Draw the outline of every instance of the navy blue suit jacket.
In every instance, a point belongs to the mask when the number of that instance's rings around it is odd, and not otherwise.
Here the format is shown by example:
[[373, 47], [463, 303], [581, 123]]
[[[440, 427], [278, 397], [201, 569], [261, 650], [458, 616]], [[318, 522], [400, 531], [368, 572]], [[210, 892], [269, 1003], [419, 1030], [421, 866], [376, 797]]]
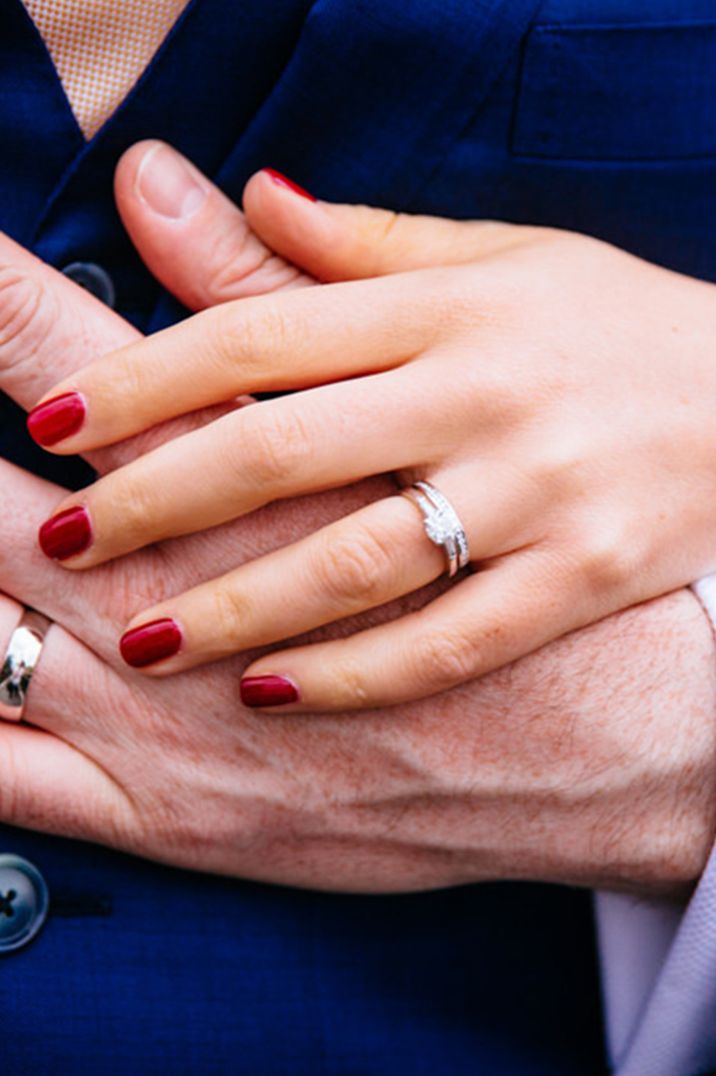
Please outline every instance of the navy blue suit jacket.
[[[180, 317], [182, 312], [148, 275], [124, 235], [113, 207], [110, 178], [120, 152], [140, 137], [161, 137], [177, 146], [236, 198], [253, 170], [272, 164], [323, 197], [456, 217], [489, 217], [562, 226], [595, 234], [676, 269], [713, 279], [716, 220], [716, 6], [712, 0], [287, 0], [194, 0], [129, 98], [88, 145], [81, 136], [44, 46], [18, 0], [0, 4], [0, 227], [58, 268], [79, 260], [100, 263], [115, 281], [118, 310], [146, 332]], [[7, 1073], [145, 1073], [164, 1063], [173, 1073], [304, 1074], [588, 1074], [605, 1070], [589, 895], [540, 885], [492, 885], [403, 897], [352, 897], [305, 893], [175, 871], [105, 850], [0, 827], [0, 851], [22, 854], [42, 869], [53, 897], [49, 922], [32, 945], [0, 961], [0, 1064]], [[67, 485], [87, 480], [82, 464], [49, 459], [29, 444], [16, 408], [1, 401], [0, 453]]]

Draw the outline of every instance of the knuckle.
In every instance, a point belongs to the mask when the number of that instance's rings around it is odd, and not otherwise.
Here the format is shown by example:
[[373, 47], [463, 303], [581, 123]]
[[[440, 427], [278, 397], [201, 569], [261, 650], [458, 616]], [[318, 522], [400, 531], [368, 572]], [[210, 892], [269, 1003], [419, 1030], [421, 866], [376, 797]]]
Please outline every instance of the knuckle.
[[229, 301], [236, 296], [237, 285], [252, 271], [254, 264], [248, 242], [248, 229], [243, 229], [240, 234], [236, 228], [227, 229], [223, 228], [213, 234], [209, 244], [206, 261], [209, 267], [202, 289], [213, 304]]
[[327, 537], [321, 546], [316, 569], [322, 593], [328, 597], [332, 604], [342, 609], [363, 609], [381, 603], [389, 591], [392, 572], [390, 556], [378, 537], [364, 530]]
[[615, 524], [611, 527], [603, 526], [592, 530], [582, 546], [583, 551], [581, 556], [583, 576], [591, 592], [598, 596], [621, 591], [633, 578], [639, 561], [634, 552], [632, 539], [626, 532], [624, 527]]
[[450, 417], [462, 424], [474, 423], [476, 408], [482, 424], [494, 435], [498, 434], [509, 435], [526, 427], [534, 410], [534, 395], [526, 377], [516, 379], [511, 371], [496, 364], [490, 368], [481, 368], [471, 359], [458, 365], [455, 383], [448, 389], [453, 410]]
[[249, 297], [267, 294], [285, 287], [300, 276], [300, 271], [264, 246], [249, 231], [237, 239], [233, 232], [229, 238], [223, 234], [217, 237], [208, 261], [212, 267], [202, 288], [202, 292], [210, 304], [221, 304], [240, 297]]
[[109, 407], [117, 408], [126, 407], [134, 402], [146, 399], [155, 393], [156, 389], [152, 383], [157, 373], [161, 371], [161, 367], [153, 362], [142, 359], [136, 352], [133, 346], [117, 353], [116, 358], [107, 363], [105, 369], [98, 369], [99, 377], [95, 378], [92, 387], [93, 396]]
[[404, 214], [391, 210], [385, 210], [379, 211], [371, 208], [367, 211], [369, 223], [373, 226], [366, 229], [367, 242], [366, 249], [372, 251], [379, 247], [391, 248], [397, 254], [409, 251], [411, 239], [410, 232], [410, 223]]
[[430, 691], [444, 690], [464, 682], [477, 675], [477, 657], [474, 643], [466, 640], [457, 634], [450, 635], [431, 631], [423, 636], [412, 649], [414, 674], [416, 681]]
[[371, 697], [368, 684], [368, 671], [358, 660], [345, 658], [329, 671], [330, 680], [327, 685], [328, 691], [327, 696], [332, 699], [336, 707], [343, 705], [351, 708], [355, 707], [360, 708], [369, 704]]
[[227, 370], [232, 371], [237, 370], [240, 365], [244, 366], [251, 351], [248, 341], [248, 329], [244, 329], [245, 318], [236, 302], [231, 301], [216, 306], [197, 315], [195, 324], [200, 325], [202, 342], [201, 356], [209, 371], [224, 374]]
[[592, 487], [594, 483], [594, 450], [587, 430], [573, 422], [562, 421], [561, 425], [557, 428], [552, 424], [549, 437], [542, 436], [542, 441], [535, 449], [533, 456], [533, 469], [541, 485], [564, 497], [576, 499], [582, 496], [584, 490]]
[[270, 368], [270, 364], [266, 362], [267, 357], [284, 354], [296, 338], [293, 324], [284, 306], [275, 301], [274, 297], [264, 296], [257, 299], [255, 308], [256, 314], [247, 331], [247, 338], [251, 345], [251, 352], [257, 355], [262, 364]]
[[504, 282], [497, 272], [491, 275], [482, 268], [476, 269], [468, 265], [451, 272], [443, 267], [431, 271], [439, 287], [435, 294], [440, 300], [440, 311], [443, 325], [462, 333], [505, 326], [514, 308], [514, 295], [517, 289]]
[[[356, 205], [352, 209], [350, 226], [338, 227], [334, 249], [337, 265], [351, 264], [359, 276], [374, 275], [399, 260], [404, 248], [407, 255], [410, 250], [410, 242], [400, 243], [406, 229], [397, 227], [404, 218], [398, 212]], [[331, 267], [326, 266], [321, 279], [342, 279], [340, 272], [336, 273]]]
[[228, 654], [233, 653], [246, 644], [247, 630], [251, 622], [251, 606], [245, 594], [234, 585], [224, 584], [216, 587], [212, 595], [210, 621], [213, 625], [212, 633], [215, 637], [215, 645], [212, 650]]
[[150, 538], [164, 537], [157, 532], [159, 513], [158, 494], [151, 483], [143, 482], [127, 476], [114, 476], [104, 488], [101, 482], [98, 488], [100, 500], [95, 498], [94, 505], [90, 504], [90, 513], [95, 519], [99, 513], [96, 506], [107, 504], [108, 508], [103, 511], [100, 506], [101, 515], [111, 521], [111, 534], [121, 547], [131, 548], [142, 545]]
[[50, 333], [59, 311], [51, 293], [40, 280], [11, 266], [0, 267], [0, 357], [4, 370], [14, 367], [24, 360], [34, 358], [36, 352]]
[[236, 369], [239, 365], [245, 375], [252, 377], [251, 388], [271, 386], [272, 376], [276, 374], [276, 368], [271, 360], [277, 356], [283, 356], [298, 335], [285, 307], [269, 294], [257, 297], [229, 302], [216, 307], [207, 321], [209, 352], [222, 368]]
[[[249, 478], [258, 488], [289, 489], [309, 467], [314, 454], [312, 433], [306, 420], [294, 409], [275, 407], [270, 409], [264, 405], [265, 410], [261, 407], [248, 409], [245, 417], [249, 420], [247, 434], [239, 444], [234, 442], [235, 468], [244, 483]], [[250, 455], [246, 449], [250, 445]]]

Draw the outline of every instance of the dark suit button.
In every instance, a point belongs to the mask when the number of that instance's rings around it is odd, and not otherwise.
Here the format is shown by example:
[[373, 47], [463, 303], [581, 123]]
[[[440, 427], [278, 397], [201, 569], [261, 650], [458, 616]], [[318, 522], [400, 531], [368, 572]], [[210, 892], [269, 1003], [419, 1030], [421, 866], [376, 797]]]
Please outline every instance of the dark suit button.
[[111, 308], [115, 308], [116, 292], [112, 279], [105, 269], [93, 262], [73, 262], [62, 269], [63, 274], [88, 291]]
[[31, 863], [15, 855], [0, 855], [0, 954], [19, 949], [28, 944], [43, 926], [49, 907], [49, 893], [43, 877]]

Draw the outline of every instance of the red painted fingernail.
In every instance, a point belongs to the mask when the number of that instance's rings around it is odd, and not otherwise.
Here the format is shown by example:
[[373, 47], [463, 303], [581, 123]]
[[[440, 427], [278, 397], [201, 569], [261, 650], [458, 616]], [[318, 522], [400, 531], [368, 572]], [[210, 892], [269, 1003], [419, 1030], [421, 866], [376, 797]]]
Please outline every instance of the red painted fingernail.
[[86, 406], [83, 398], [78, 392], [69, 392], [38, 405], [28, 414], [27, 421], [28, 431], [35, 442], [44, 447], [52, 446], [78, 431], [84, 423], [86, 412]]
[[317, 198], [295, 182], [276, 170], [271, 168], [263, 168], [264, 173], [277, 185], [290, 190], [304, 198], [312, 202], [317, 202]]
[[290, 680], [282, 676], [274, 675], [264, 675], [266, 676], [247, 677], [241, 680], [240, 685], [241, 700], [246, 707], [269, 707], [287, 704], [299, 700], [299, 691], [295, 684]]
[[175, 655], [180, 649], [182, 642], [182, 633], [178, 624], [172, 618], [161, 618], [125, 632], [120, 641], [120, 652], [126, 663], [135, 668], [141, 668]]
[[47, 520], [40, 528], [38, 538], [41, 549], [48, 557], [58, 560], [64, 560], [85, 551], [92, 542], [92, 530], [89, 514], [85, 508], [78, 506], [61, 512]]

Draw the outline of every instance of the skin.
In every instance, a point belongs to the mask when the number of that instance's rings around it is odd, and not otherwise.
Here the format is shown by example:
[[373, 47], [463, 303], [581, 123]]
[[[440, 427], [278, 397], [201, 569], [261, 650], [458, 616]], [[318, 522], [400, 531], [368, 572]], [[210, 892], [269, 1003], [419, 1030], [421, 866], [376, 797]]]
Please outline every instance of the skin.
[[[124, 666], [116, 651], [117, 626], [157, 597], [159, 587], [178, 592], [199, 569], [218, 574], [385, 494], [384, 479], [272, 507], [208, 533], [168, 542], [77, 576], [46, 560], [33, 543], [37, 526], [61, 495], [59, 488], [3, 463], [0, 468], [5, 496], [4, 541], [0, 550], [0, 589], [13, 596], [0, 599], [0, 645], [4, 646], [25, 602], [54, 619], [29, 693], [26, 726], [0, 726], [0, 818], [9, 823], [92, 840], [181, 866], [305, 886], [362, 891], [399, 891], [497, 878], [533, 878], [673, 895], [682, 894], [703, 870], [716, 825], [714, 704], [716, 700], [714, 649], [710, 627], [693, 595], [684, 591], [635, 608], [560, 641], [491, 676], [446, 692], [438, 699], [366, 713], [358, 723], [345, 715], [265, 715], [241, 709], [236, 688], [249, 654], [164, 679], [142, 677]], [[16, 400], [25, 404], [94, 353], [131, 342], [136, 333], [90, 297], [4, 239], [0, 241], [0, 383]], [[214, 218], [176, 226], [157, 221], [132, 199], [136, 153], [123, 161], [117, 192], [150, 264], [163, 252], [167, 280], [200, 232], [223, 232], [220, 200], [205, 208]], [[151, 446], [146, 439], [96, 454], [91, 460], [104, 474]], [[246, 237], [241, 247], [260, 254], [233, 271], [236, 291], [272, 258]], [[372, 617], [401, 615], [429, 594], [392, 604]], [[155, 440], [178, 433], [177, 427], [152, 432]], [[218, 268], [207, 254], [206, 279]]]
[[[255, 232], [305, 270], [280, 292], [223, 303], [153, 337], [106, 355], [51, 387], [43, 400], [77, 392], [87, 406], [85, 424], [51, 451], [80, 453], [113, 444], [202, 406], [226, 405], [240, 393], [296, 388], [304, 391], [235, 411], [132, 462], [58, 505], [59, 512], [82, 505], [91, 519], [92, 541], [86, 550], [62, 563], [82, 571], [159, 541], [220, 525], [274, 502], [390, 472], [403, 484], [427, 477], [460, 509], [475, 570], [418, 611], [342, 638], [273, 651], [249, 666], [246, 677], [280, 675], [299, 688], [291, 712], [365, 710], [423, 698], [483, 675], [581, 626], [687, 583], [714, 568], [715, 438], [712, 417], [716, 386], [712, 349], [716, 286], [658, 268], [594, 239], [555, 230], [401, 217], [381, 211], [311, 202], [264, 173], [253, 178], [246, 191], [246, 212]], [[444, 573], [444, 554], [425, 538], [416, 508], [405, 497], [383, 497], [323, 529], [212, 579], [205, 568], [190, 590], [151, 605], [129, 621], [129, 630], [169, 617], [182, 633], [179, 652], [145, 670], [160, 677], [293, 637], [417, 592]], [[245, 229], [244, 217], [227, 207], [224, 235]], [[331, 285], [307, 288], [311, 275]]]

